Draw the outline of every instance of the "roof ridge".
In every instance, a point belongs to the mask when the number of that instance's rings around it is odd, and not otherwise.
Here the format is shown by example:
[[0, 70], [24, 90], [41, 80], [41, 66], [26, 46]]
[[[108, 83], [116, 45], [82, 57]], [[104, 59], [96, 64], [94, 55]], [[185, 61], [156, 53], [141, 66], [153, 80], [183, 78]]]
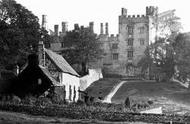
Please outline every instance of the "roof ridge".
[[63, 57], [63, 56], [60, 55], [50, 50], [45, 48], [46, 49], [44, 49], [46, 53], [53, 62], [62, 72], [71, 74], [76, 76], [79, 77], [79, 75], [71, 66]]

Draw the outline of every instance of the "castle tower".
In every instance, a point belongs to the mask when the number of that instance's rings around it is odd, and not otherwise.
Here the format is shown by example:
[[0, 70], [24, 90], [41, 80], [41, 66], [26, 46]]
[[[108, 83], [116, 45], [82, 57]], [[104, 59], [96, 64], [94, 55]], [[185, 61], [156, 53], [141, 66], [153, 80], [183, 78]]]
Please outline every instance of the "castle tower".
[[100, 34], [104, 34], [103, 25], [103, 23], [100, 23]]
[[158, 7], [150, 6], [148, 7], [147, 5], [146, 10], [146, 16], [154, 16], [158, 14]]
[[47, 27], [46, 26], [47, 20], [46, 19], [46, 15], [42, 15], [42, 26], [41, 24], [42, 28], [46, 29]]
[[108, 29], [108, 23], [106, 23], [105, 26], [105, 34], [108, 35], [109, 34]]

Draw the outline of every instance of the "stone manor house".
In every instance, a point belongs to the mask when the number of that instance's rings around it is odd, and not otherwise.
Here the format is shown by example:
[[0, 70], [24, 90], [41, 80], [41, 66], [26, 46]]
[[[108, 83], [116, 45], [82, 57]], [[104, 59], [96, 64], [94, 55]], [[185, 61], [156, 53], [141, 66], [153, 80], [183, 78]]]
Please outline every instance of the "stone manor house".
[[[128, 15], [127, 10], [128, 9], [122, 8], [121, 11], [121, 15], [119, 15], [119, 22], [118, 26], [119, 30], [118, 34], [115, 37], [113, 34], [109, 35], [108, 24], [109, 23], [105, 23], [105, 33], [104, 30], [104, 25], [102, 22], [100, 25], [100, 34], [96, 36], [98, 36], [99, 37], [102, 48], [104, 51], [103, 55], [105, 56], [97, 62], [89, 64], [89, 68], [99, 68], [103, 69], [104, 72], [111, 74], [116, 74], [126, 76], [136, 76], [141, 75], [141, 68], [137, 66], [137, 65], [140, 60], [144, 55], [145, 50], [149, 44], [155, 42], [155, 38], [159, 35], [159, 29], [158, 22], [161, 21], [171, 18], [173, 18], [175, 10], [171, 10], [161, 13], [158, 14], [158, 9], [157, 7], [149, 6], [150, 7], [146, 7], [146, 10], [145, 15]], [[66, 22], [62, 22], [62, 32], [58, 32], [58, 25], [54, 25], [54, 33], [52, 30], [51, 35], [55, 37], [54, 38], [53, 42], [49, 45], [50, 49], [54, 51], [59, 53], [62, 50], [64, 50], [64, 42], [59, 42], [59, 38], [64, 36], [68, 30], [67, 28], [67, 24]], [[94, 23], [90, 22], [88, 27], [86, 28], [89, 28], [93, 30]], [[75, 24], [74, 27], [77, 28], [79, 24]], [[45, 22], [45, 18], [43, 18], [42, 22]], [[149, 73], [147, 69], [147, 74]]]

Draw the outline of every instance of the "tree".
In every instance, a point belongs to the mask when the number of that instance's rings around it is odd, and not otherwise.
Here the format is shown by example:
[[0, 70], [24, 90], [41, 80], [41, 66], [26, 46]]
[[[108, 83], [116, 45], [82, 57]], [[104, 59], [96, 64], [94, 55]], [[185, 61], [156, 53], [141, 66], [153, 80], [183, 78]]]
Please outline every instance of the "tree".
[[27, 55], [32, 52], [31, 47], [35, 51], [37, 50], [37, 46], [38, 42], [40, 39], [40, 26], [38, 22], [39, 21], [37, 17], [30, 11], [14, 0], [4, 0], [0, 1], [0, 51], [0, 55], [4, 57], [0, 57], [0, 63], [1, 67], [4, 67], [11, 64], [17, 64], [21, 65], [26, 62]]
[[173, 46], [173, 45], [176, 41], [175, 40], [179, 33], [181, 28], [181, 24], [176, 16], [174, 16], [166, 20], [163, 20], [159, 21], [155, 23], [156, 30], [157, 32], [156, 33], [155, 42], [149, 45], [145, 51], [145, 55], [139, 62], [138, 64], [141, 68], [142, 66], [142, 71], [149, 69], [151, 74], [153, 73], [157, 76], [156, 77], [160, 78], [161, 75], [166, 75], [161, 79], [165, 79], [167, 80], [171, 78], [175, 72], [174, 67], [176, 63], [175, 59], [175, 50]]
[[92, 32], [91, 32], [89, 28], [80, 28], [78, 29], [77, 29], [67, 32], [66, 37], [65, 35], [64, 40], [65, 50], [63, 51], [63, 55], [69, 63], [74, 64], [80, 64], [83, 70], [79, 71], [80, 74], [83, 75], [85, 74], [87, 70], [86, 69], [87, 64], [90, 62], [96, 61], [100, 56], [101, 58], [102, 51], [100, 48], [100, 44], [96, 35]]
[[190, 75], [190, 33], [181, 33], [175, 38], [175, 42], [173, 43], [174, 53], [175, 57], [174, 55], [174, 60], [176, 64], [177, 70], [179, 71], [178, 75], [179, 74], [178, 78], [182, 81], [186, 81], [187, 77], [188, 79]]

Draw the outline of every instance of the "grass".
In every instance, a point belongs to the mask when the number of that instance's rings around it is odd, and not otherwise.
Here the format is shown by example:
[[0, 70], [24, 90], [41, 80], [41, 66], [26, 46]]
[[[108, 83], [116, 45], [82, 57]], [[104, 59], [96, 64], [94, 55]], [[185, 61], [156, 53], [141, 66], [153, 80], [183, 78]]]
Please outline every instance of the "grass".
[[105, 96], [109, 94], [113, 87], [117, 85], [119, 83], [120, 83], [121, 80], [120, 80], [116, 78], [102, 78], [104, 79], [100, 79], [100, 80], [95, 82], [86, 89], [86, 92], [88, 92], [88, 95], [96, 98], [100, 97], [105, 98]]
[[[132, 96], [147, 97], [151, 98], [164, 97], [169, 98], [175, 101], [183, 100], [184, 102], [186, 101], [190, 102], [190, 93], [188, 90], [177, 83], [173, 82], [159, 82], [161, 83], [155, 82], [145, 82], [136, 81], [138, 82], [131, 81], [129, 82], [127, 82], [124, 84], [123, 85], [114, 96], [112, 99], [112, 102], [117, 103], [123, 103], [126, 98], [127, 97]], [[183, 99], [182, 97], [183, 95]]]
[[[163, 82], [145, 81], [126, 81], [128, 82], [124, 83], [112, 98], [112, 103], [123, 104], [128, 96], [128, 98], [130, 98], [131, 103], [134, 104], [141, 104], [149, 102], [153, 102], [153, 104], [149, 107], [153, 108], [155, 107], [162, 106], [163, 107], [165, 112], [170, 113], [179, 113], [187, 110], [186, 114], [187, 113], [190, 113], [190, 90], [186, 88], [175, 82]], [[107, 95], [109, 94], [113, 87], [117, 85], [121, 80], [113, 78], [106, 78], [93, 83], [87, 90], [88, 94], [92, 96], [97, 97], [101, 96], [103, 98]]]

